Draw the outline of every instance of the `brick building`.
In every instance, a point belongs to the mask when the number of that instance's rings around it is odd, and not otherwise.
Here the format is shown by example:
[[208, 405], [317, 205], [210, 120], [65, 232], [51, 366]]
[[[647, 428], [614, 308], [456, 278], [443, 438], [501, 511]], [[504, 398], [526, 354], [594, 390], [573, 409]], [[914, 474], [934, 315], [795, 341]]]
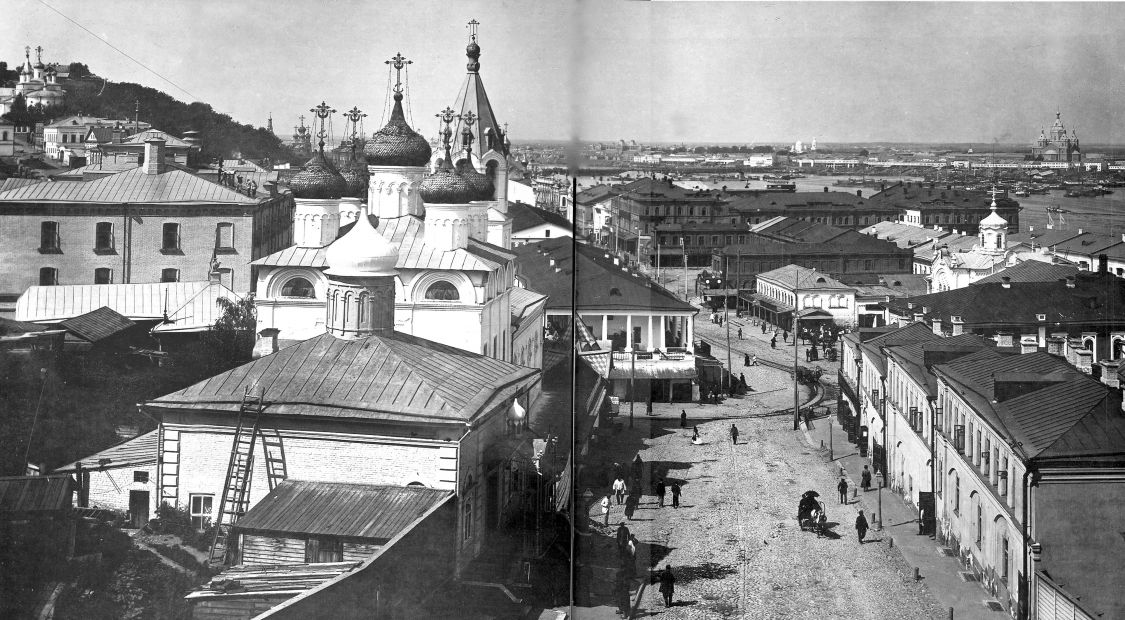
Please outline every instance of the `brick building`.
[[[616, 195], [611, 198], [612, 221], [607, 245], [634, 254], [638, 251], [638, 236], [652, 237], [659, 224], [732, 222], [726, 205], [730, 197], [719, 191], [691, 191], [675, 185], [672, 181], [642, 178], [615, 189]], [[644, 252], [647, 256], [651, 250]]]
[[162, 140], [146, 142], [145, 165], [87, 182], [43, 182], [0, 191], [0, 313], [13, 311], [13, 303], [26, 288], [35, 285], [206, 281], [216, 260], [222, 283], [239, 294], [254, 290], [250, 262], [290, 244], [293, 202], [290, 194], [272, 195], [264, 190], [248, 195], [211, 182], [164, 163]]
[[[871, 196], [867, 203], [873, 207], [890, 210], [898, 215], [897, 220], [928, 228], [934, 226], [968, 235], [976, 235], [980, 232], [979, 223], [991, 215], [992, 198], [988, 192], [941, 186], [932, 182], [907, 182], [887, 186]], [[1008, 234], [1019, 233], [1019, 212], [1021, 208], [1018, 202], [1008, 197], [1005, 193], [996, 199], [998, 215], [1008, 223]]]

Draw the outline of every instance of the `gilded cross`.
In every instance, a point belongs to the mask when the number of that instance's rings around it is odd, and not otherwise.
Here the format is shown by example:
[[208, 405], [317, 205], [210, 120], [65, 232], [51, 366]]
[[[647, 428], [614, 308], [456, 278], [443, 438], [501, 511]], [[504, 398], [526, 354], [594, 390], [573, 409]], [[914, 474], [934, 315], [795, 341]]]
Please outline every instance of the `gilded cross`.
[[478, 118], [471, 110], [461, 116], [461, 120], [469, 127], [470, 127], [475, 123]]
[[321, 152], [323, 153], [323, 149], [327, 135], [325, 124], [326, 119], [332, 114], [336, 112], [335, 108], [331, 108], [323, 100], [322, 103], [310, 110], [316, 117], [320, 119], [320, 130], [316, 134], [319, 140], [318, 145]]
[[25, 56], [28, 60], [29, 62], [31, 47], [29, 46], [25, 46]]
[[344, 113], [344, 115], [352, 124], [352, 134], [353, 151], [358, 134], [358, 124], [362, 118], [368, 117], [363, 112], [354, 106], [350, 111]]
[[396, 83], [394, 87], [394, 93], [402, 93], [401, 70], [413, 62], [408, 60], [399, 53], [398, 53], [392, 58], [384, 63], [390, 65], [396, 70]]
[[474, 19], [468, 22], [468, 27], [470, 31], [471, 39], [475, 42], [477, 35], [477, 26], [479, 26], [479, 22]]
[[301, 128], [302, 127], [304, 127], [305, 116], [304, 115], [300, 115], [299, 118]]
[[34, 49], [37, 53], [37, 62], [40, 63], [42, 62], [41, 58], [41, 54], [43, 50], [42, 46], [38, 46]]

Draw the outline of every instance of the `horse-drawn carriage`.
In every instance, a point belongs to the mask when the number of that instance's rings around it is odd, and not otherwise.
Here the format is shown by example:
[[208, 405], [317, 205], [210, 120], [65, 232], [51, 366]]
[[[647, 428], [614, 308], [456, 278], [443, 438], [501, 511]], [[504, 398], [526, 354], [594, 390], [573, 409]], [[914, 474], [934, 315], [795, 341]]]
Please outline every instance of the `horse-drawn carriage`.
[[808, 491], [803, 494], [798, 507], [797, 519], [802, 531], [815, 531], [819, 537], [824, 534], [827, 521], [826, 513], [823, 502], [818, 501], [819, 494], [815, 491]]

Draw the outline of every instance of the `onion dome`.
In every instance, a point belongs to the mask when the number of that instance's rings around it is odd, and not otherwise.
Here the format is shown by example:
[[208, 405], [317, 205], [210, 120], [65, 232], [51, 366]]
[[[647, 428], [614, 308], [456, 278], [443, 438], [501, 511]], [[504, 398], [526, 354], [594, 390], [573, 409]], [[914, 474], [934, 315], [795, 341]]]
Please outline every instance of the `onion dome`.
[[468, 72], [478, 72], [480, 67], [479, 58], [481, 53], [481, 49], [474, 37], [466, 47], [466, 54], [469, 59], [467, 66]]
[[326, 272], [329, 276], [371, 277], [382, 276], [392, 276], [396, 274], [395, 268], [399, 257], [399, 246], [390, 242], [373, 227], [368, 217], [361, 215], [347, 233], [331, 244], [326, 250], [325, 259], [329, 266]]
[[[468, 174], [456, 172], [450, 163], [451, 155], [447, 144], [445, 156], [439, 169], [432, 174], [424, 178], [419, 187], [419, 192], [424, 202], [432, 204], [464, 204], [472, 201], [489, 200], [492, 196], [492, 183], [488, 178], [475, 172], [471, 164], [466, 164], [468, 170], [473, 171]], [[473, 178], [474, 174], [482, 179]]]
[[403, 94], [397, 91], [394, 95], [395, 103], [387, 125], [373, 134], [372, 139], [367, 142], [364, 151], [368, 165], [385, 166], [424, 166], [429, 162], [432, 151], [427, 140], [409, 127], [405, 119], [402, 104]]
[[322, 151], [318, 151], [308, 162], [303, 170], [292, 177], [289, 182], [289, 186], [295, 198], [316, 199], [336, 199], [342, 197], [348, 189], [346, 180], [340, 173], [324, 156]]
[[468, 124], [462, 129], [463, 141], [466, 152], [466, 158], [462, 167], [459, 171], [474, 195], [479, 196], [473, 200], [490, 200], [493, 196], [494, 188], [492, 180], [475, 169], [472, 158], [472, 133]]
[[362, 157], [353, 157], [349, 163], [340, 170], [341, 175], [345, 180], [347, 187], [344, 197], [349, 197], [365, 199], [367, 194], [369, 175]]

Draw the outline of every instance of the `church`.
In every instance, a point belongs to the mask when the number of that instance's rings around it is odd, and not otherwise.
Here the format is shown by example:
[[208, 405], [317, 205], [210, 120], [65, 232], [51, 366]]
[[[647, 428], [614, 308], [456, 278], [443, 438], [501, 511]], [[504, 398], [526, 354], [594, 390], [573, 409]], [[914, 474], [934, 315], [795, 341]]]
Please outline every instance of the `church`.
[[17, 95], [23, 95], [27, 106], [41, 105], [45, 107], [62, 104], [67, 95], [58, 81], [57, 69], [53, 66], [46, 66], [42, 61], [42, 47], [36, 47], [37, 61], [33, 66], [30, 60], [31, 47], [25, 47], [25, 61], [19, 69], [19, 80], [15, 87], [0, 88], [0, 115], [6, 114], [10, 111]]
[[[457, 100], [459, 109], [446, 108], [441, 114], [443, 147], [435, 154], [428, 141], [406, 123], [403, 86], [399, 78], [393, 86], [393, 107], [387, 124], [367, 139], [362, 155], [365, 165], [355, 162], [340, 171], [319, 152], [289, 183], [295, 199], [293, 246], [255, 261], [259, 339], [255, 355], [267, 354], [325, 332], [326, 308], [340, 302], [329, 297], [329, 253], [365, 212], [381, 235], [401, 248], [393, 285], [395, 330], [526, 367], [542, 367], [542, 327], [546, 297], [517, 286], [506, 188], [509, 165], [509, 145], [493, 111], [478, 73], [480, 48], [474, 31], [468, 49], [468, 75]], [[469, 192], [454, 191], [444, 185], [452, 173], [471, 182]], [[398, 55], [390, 61], [399, 72], [407, 61]]]
[[1035, 161], [1056, 162], [1069, 162], [1080, 163], [1082, 158], [1079, 141], [1073, 129], [1068, 133], [1061, 121], [1061, 112], [1056, 112], [1056, 118], [1049, 134], [1042, 131], [1035, 144], [1032, 148], [1031, 156]]

